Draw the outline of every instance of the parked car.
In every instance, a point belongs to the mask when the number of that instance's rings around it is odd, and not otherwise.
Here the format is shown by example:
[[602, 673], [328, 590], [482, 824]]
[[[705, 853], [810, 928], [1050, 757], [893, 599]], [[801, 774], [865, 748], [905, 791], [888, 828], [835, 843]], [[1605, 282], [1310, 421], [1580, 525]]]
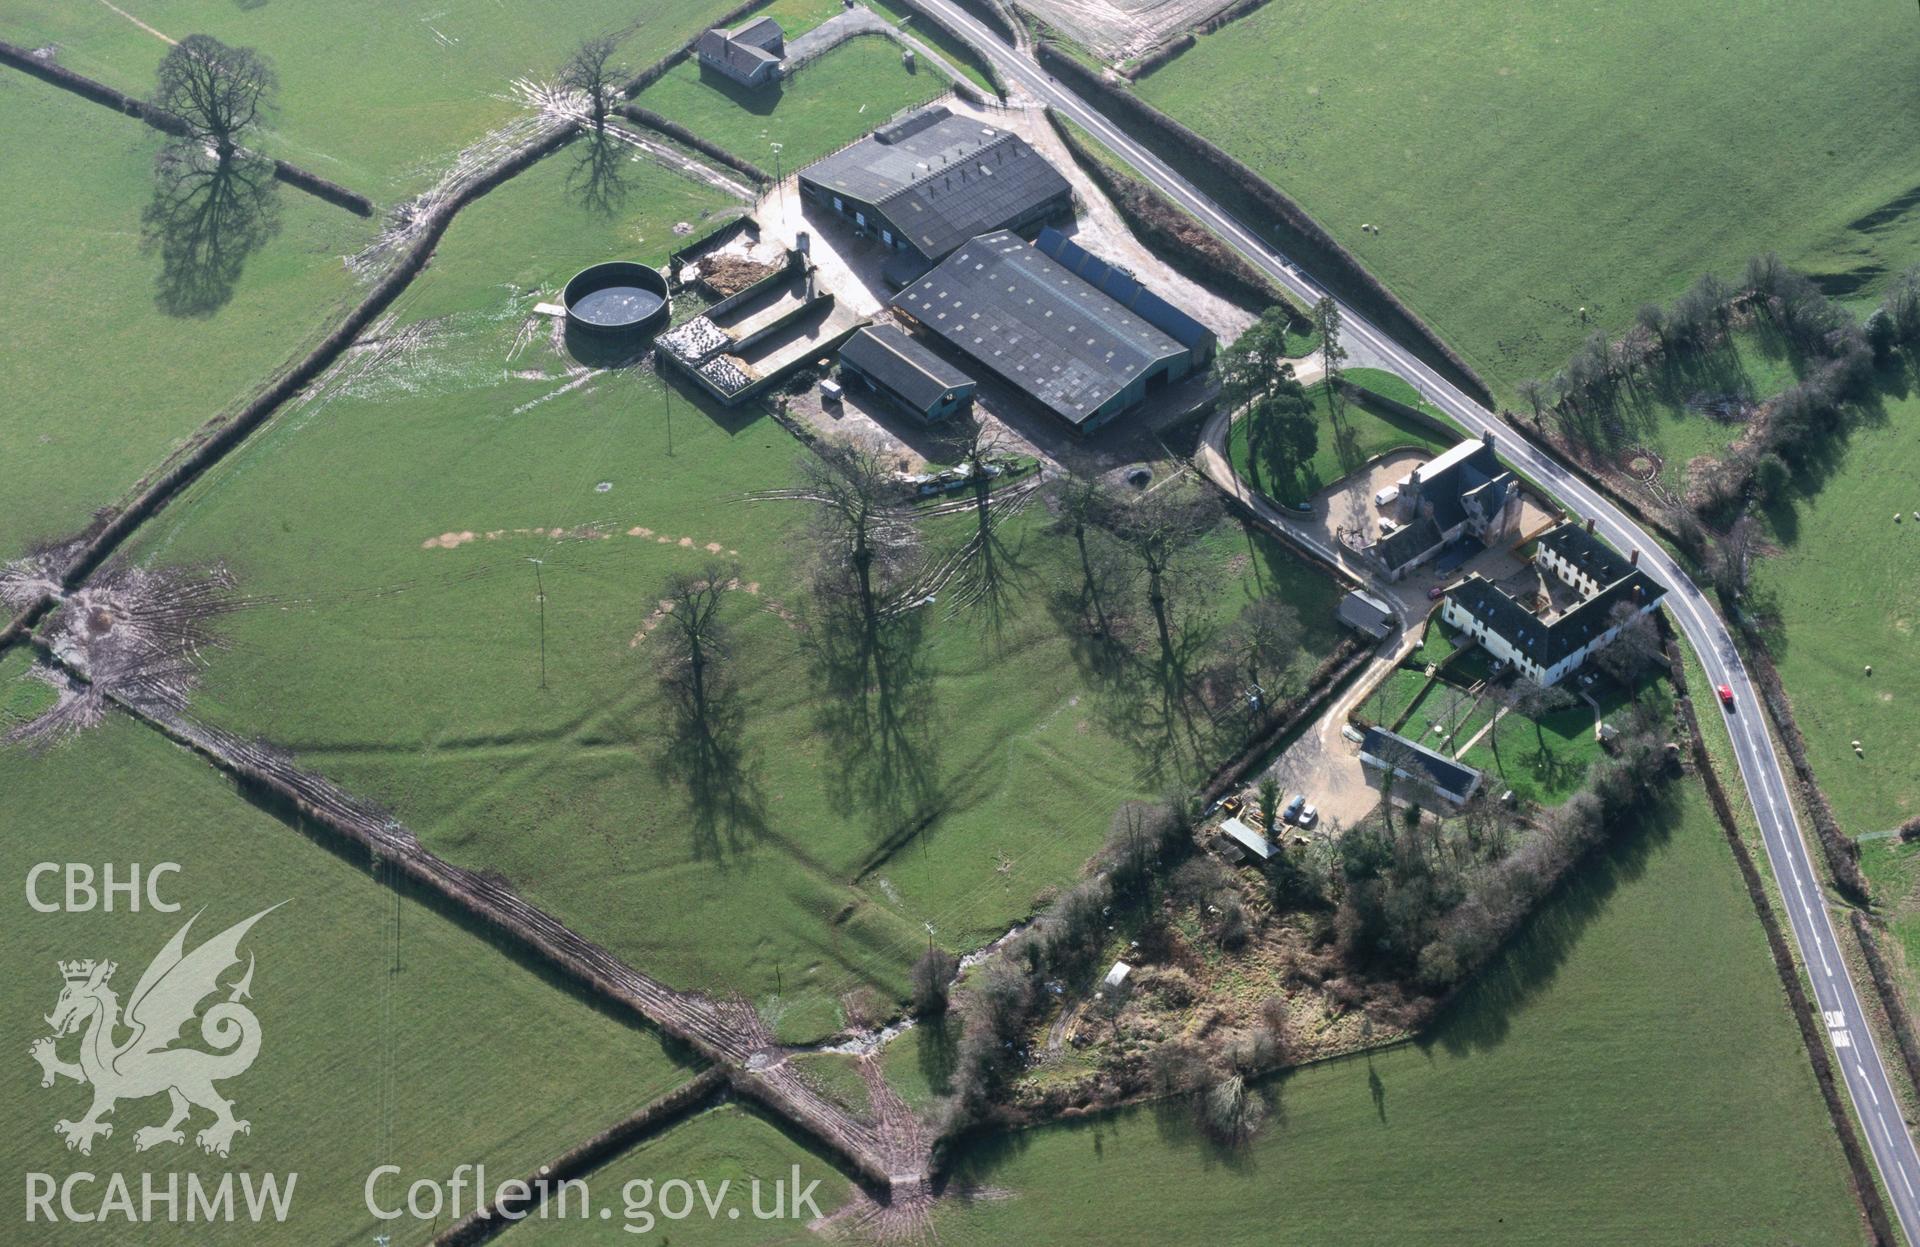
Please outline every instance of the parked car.
[[1300, 827], [1310, 829], [1316, 824], [1318, 816], [1317, 808], [1311, 804], [1305, 804], [1297, 815], [1297, 823]]
[[1429, 589], [1428, 596], [1429, 600], [1437, 600], [1445, 596], [1448, 588], [1444, 585], [1436, 585]]
[[1723, 684], [1717, 686], [1716, 692], [1721, 703], [1724, 707], [1730, 710], [1734, 707], [1734, 695], [1729, 685]]
[[1283, 820], [1290, 823], [1297, 821], [1306, 804], [1304, 796], [1297, 793], [1291, 795], [1281, 814]]

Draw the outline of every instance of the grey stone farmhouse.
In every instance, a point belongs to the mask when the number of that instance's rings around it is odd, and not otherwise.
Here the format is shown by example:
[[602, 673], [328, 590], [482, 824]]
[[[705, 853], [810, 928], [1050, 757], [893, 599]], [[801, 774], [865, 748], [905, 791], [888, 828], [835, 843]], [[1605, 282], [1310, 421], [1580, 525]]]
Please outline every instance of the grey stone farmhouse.
[[1523, 675], [1543, 685], [1552, 685], [1579, 669], [1589, 657], [1620, 633], [1624, 603], [1634, 615], [1656, 610], [1666, 590], [1638, 567], [1638, 551], [1624, 558], [1587, 529], [1568, 521], [1545, 533], [1536, 543], [1535, 564], [1578, 593], [1577, 604], [1554, 615], [1535, 614], [1498, 586], [1475, 574], [1448, 592], [1442, 610], [1442, 619], [1472, 636], [1496, 660], [1512, 665]]
[[1489, 546], [1516, 538], [1522, 504], [1518, 480], [1497, 459], [1491, 434], [1478, 440], [1465, 440], [1420, 466], [1399, 481], [1380, 507], [1382, 514], [1378, 538], [1356, 550], [1384, 580], [1395, 583], [1411, 571], [1434, 560], [1467, 537]]
[[715, 28], [703, 32], [695, 42], [695, 51], [702, 69], [712, 71], [743, 86], [756, 87], [768, 84], [780, 76], [780, 66], [785, 54], [785, 37], [783, 28], [772, 18], [762, 16], [731, 31]]

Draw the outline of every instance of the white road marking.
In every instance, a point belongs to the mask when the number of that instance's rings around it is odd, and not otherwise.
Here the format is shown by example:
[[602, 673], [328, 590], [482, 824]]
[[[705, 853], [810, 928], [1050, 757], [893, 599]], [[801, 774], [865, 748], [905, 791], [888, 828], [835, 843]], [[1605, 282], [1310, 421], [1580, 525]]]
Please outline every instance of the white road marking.
[[[1089, 128], [1179, 203], [1298, 295], [1314, 302], [1326, 292], [1278, 253], [1131, 140], [1099, 111], [1053, 81], [1026, 53], [1006, 45], [969, 14], [938, 0], [931, 3], [984, 53], [1042, 101], [1056, 107]], [[1505, 440], [1508, 457], [1560, 495], [1601, 520], [1608, 539], [1648, 550], [1650, 564], [1680, 589], [1669, 602], [1707, 672], [1739, 690], [1748, 706], [1761, 705], [1723, 624], [1706, 609], [1699, 590], [1657, 544], [1616, 515], [1615, 508], [1522, 438]], [[1796, 862], [1810, 853], [1790, 801], [1778, 755], [1757, 740], [1751, 715], [1741, 717], [1735, 742], [1736, 763], [1760, 825], [1769, 860], [1777, 875], [1784, 861], [1796, 884], [1802, 886]], [[1501, 420], [1458, 393], [1438, 373], [1346, 308], [1349, 338], [1374, 353], [1470, 430], [1507, 432]], [[1875, 1160], [1883, 1172], [1890, 1164], [1898, 1171], [1909, 1202], [1895, 1205], [1905, 1229], [1915, 1228], [1914, 1189], [1904, 1170], [1920, 1163], [1920, 1154], [1903, 1128], [1899, 1150], [1882, 1115], [1878, 1119], [1887, 1149], [1874, 1147]], [[1802, 950], [1811, 938], [1829, 980], [1836, 979], [1825, 953], [1823, 933], [1832, 931], [1823, 903], [1822, 923], [1790, 921]], [[1842, 1003], [1859, 1007], [1850, 979], [1838, 975]]]

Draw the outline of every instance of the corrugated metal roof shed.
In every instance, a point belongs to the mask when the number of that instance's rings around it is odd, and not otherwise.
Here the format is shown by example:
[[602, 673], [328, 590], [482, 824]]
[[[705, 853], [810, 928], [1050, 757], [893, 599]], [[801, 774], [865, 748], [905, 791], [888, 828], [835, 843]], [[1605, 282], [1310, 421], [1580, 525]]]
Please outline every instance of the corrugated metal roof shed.
[[1221, 831], [1234, 841], [1263, 861], [1269, 860], [1277, 850], [1264, 836], [1236, 817], [1229, 817], [1221, 825]]
[[898, 232], [928, 260], [940, 258], [972, 237], [1031, 217], [1049, 203], [1065, 200], [1072, 192], [1064, 177], [1015, 134], [1003, 133], [977, 150], [965, 153], [876, 204]]
[[896, 394], [902, 401], [924, 413], [939, 405], [952, 391], [974, 385], [973, 380], [893, 325], [873, 325], [858, 330], [841, 349], [841, 359]]
[[[1481, 772], [1439, 754], [1416, 741], [1377, 727], [1366, 729], [1361, 749], [1362, 754], [1379, 765], [1385, 765], [1389, 754], [1396, 754], [1414, 764], [1437, 791], [1460, 802], [1470, 796], [1480, 781]], [[1395, 768], [1406, 773], [1409, 769], [1402, 764]]]
[[1040, 232], [1035, 242], [1038, 249], [1190, 350], [1203, 344], [1210, 346], [1214, 336], [1212, 331], [1143, 286], [1131, 275], [1090, 253], [1056, 229], [1049, 227]]
[[1007, 133], [972, 118], [957, 116], [943, 105], [934, 105], [875, 130], [872, 134], [800, 170], [800, 178], [847, 197], [874, 204], [988, 145]]
[[1389, 621], [1394, 617], [1390, 607], [1378, 599], [1360, 591], [1353, 591], [1343, 596], [1337, 612], [1340, 620], [1378, 639], [1385, 636], [1389, 630]]
[[892, 300], [894, 306], [1075, 426], [1086, 422], [1106, 402], [1159, 363], [1185, 355], [1186, 347], [1004, 229], [972, 240]]

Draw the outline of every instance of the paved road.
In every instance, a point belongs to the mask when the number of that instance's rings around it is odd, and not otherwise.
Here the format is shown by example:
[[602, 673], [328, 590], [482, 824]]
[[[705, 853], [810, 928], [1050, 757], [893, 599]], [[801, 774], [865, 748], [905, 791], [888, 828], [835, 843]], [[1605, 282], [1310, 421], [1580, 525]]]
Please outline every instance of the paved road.
[[[1834, 1055], [1907, 1242], [1920, 1245], [1920, 1162], [1847, 968], [1790, 796], [1788, 784], [1761, 717], [1765, 712], [1726, 626], [1682, 569], [1629, 517], [1360, 315], [1343, 304], [1343, 341], [1354, 364], [1384, 367], [1409, 380], [1425, 397], [1471, 431], [1497, 433], [1503, 457], [1556, 495], [1570, 510], [1595, 519], [1599, 532], [1618, 548], [1640, 550], [1642, 567], [1671, 587], [1667, 608], [1696, 651], [1711, 683], [1729, 685], [1737, 703], [1727, 720], [1740, 769], [1811, 985], [1834, 1048]], [[1314, 302], [1328, 293], [1263, 238], [1234, 218], [1074, 93], [1052, 80], [1026, 52], [1010, 47], [989, 28], [949, 0], [923, 0], [995, 63], [1002, 73], [1094, 134], [1146, 178], [1302, 300]], [[1712, 699], [1703, 699], [1702, 710], [1711, 714]]]

